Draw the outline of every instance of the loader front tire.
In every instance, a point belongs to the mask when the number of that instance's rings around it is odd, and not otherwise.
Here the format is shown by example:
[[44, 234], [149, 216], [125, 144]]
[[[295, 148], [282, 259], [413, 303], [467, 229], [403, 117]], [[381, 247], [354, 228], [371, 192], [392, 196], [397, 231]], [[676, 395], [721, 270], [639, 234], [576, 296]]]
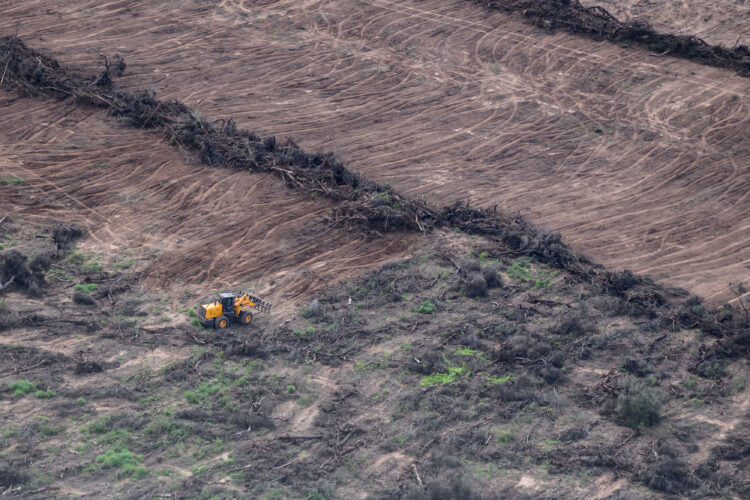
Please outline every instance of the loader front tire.
[[252, 312], [246, 310], [241, 312], [240, 316], [240, 320], [241, 324], [246, 325], [246, 326], [251, 324], [253, 317]]
[[229, 321], [227, 317], [223, 315], [221, 315], [215, 319], [215, 328], [218, 329], [222, 329], [226, 328], [229, 324]]

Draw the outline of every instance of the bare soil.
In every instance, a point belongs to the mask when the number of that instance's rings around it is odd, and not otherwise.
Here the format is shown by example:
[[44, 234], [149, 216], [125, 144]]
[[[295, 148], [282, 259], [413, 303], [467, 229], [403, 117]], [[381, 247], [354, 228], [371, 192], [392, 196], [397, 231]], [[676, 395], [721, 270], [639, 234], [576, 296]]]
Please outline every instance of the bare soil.
[[360, 274], [361, 270], [407, 254], [417, 241], [413, 234], [390, 234], [376, 241], [361, 234], [330, 228], [319, 219], [331, 206], [322, 200], [288, 190], [281, 181], [268, 175], [224, 170], [201, 166], [166, 146], [159, 137], [121, 127], [98, 112], [80, 110], [49, 100], [34, 103], [5, 94], [0, 97], [7, 126], [0, 138], [2, 157], [0, 177], [24, 179], [22, 184], [0, 186], [3, 193], [0, 212], [39, 224], [64, 219], [90, 229], [84, 248], [104, 261], [139, 269], [150, 285], [178, 290], [183, 286], [222, 287], [251, 285], [272, 300], [284, 297], [282, 302], [307, 297], [337, 281]]
[[576, 248], [616, 269], [629, 268], [680, 285], [716, 301], [727, 299], [727, 283], [748, 274], [746, 186], [750, 153], [747, 141], [748, 80], [687, 62], [562, 33], [548, 34], [524, 23], [520, 17], [487, 10], [467, 2], [394, 2], [375, 0], [351, 3], [316, 2], [255, 4], [231, 3], [98, 4], [93, 2], [64, 5], [34, 2], [12, 7], [0, 26], [42, 46], [55, 39], [54, 50], [63, 62], [90, 67], [100, 53], [120, 53], [129, 64], [120, 85], [157, 90], [162, 97], [176, 97], [216, 118], [234, 117], [240, 126], [266, 134], [290, 135], [308, 150], [332, 150], [350, 167], [403, 192], [443, 203], [464, 198], [479, 206], [522, 211], [536, 222], [558, 230]]
[[[0, 92], [0, 496], [31, 498], [58, 497], [328, 499], [743, 498], [750, 496], [750, 323], [746, 289], [730, 294], [727, 284], [747, 277], [749, 268], [750, 79], [667, 56], [533, 27], [519, 15], [487, 10], [467, 0], [371, 0], [272, 2], [182, 0], [178, 2], [1, 2], [0, 35], [16, 34], [94, 79], [116, 52], [128, 63], [124, 74], [96, 88], [154, 91], [263, 135], [291, 136], [309, 151], [334, 151], [370, 198], [386, 193], [393, 213], [440, 212], [443, 225], [424, 232], [418, 215], [408, 231], [381, 231], [375, 224], [339, 225], [335, 218], [352, 198], [330, 196], [329, 186], [291, 188], [282, 175], [203, 165], [209, 155], [166, 142], [164, 135], [74, 102]], [[248, 289], [275, 303], [270, 315], [258, 314], [252, 326], [209, 331], [195, 324], [194, 309], [204, 295], [220, 288]], [[611, 272], [569, 252], [556, 235], [530, 226], [516, 211], [561, 232], [574, 247], [616, 269], [629, 268], [662, 280]], [[697, 35], [718, 35], [715, 22], [743, 11], [741, 2], [732, 9], [683, 24]], [[652, 23], [679, 23], [662, 9]], [[734, 296], [732, 305], [711, 307]]]

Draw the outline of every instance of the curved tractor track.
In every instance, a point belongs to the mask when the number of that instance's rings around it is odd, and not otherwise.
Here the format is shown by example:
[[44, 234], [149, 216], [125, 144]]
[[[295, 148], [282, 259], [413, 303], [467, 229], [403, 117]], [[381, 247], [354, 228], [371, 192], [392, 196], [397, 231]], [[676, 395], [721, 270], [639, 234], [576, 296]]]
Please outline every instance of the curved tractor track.
[[750, 141], [746, 133], [750, 126], [750, 81], [728, 72], [561, 33], [549, 34], [524, 23], [520, 17], [487, 10], [464, 0], [419, 2], [382, 0], [281, 2], [224, 1], [220, 2], [121, 3], [75, 2], [65, 5], [39, 0], [5, 8], [0, 31], [15, 33], [37, 47], [53, 48], [62, 62], [87, 67], [102, 54], [121, 53], [129, 67], [119, 87], [155, 89], [163, 98], [177, 98], [215, 118], [234, 117], [239, 126], [263, 133], [293, 136], [306, 150], [333, 150], [350, 167], [410, 195], [423, 196], [440, 205], [466, 199], [474, 205], [524, 211], [532, 220], [560, 231], [569, 243], [607, 265], [647, 273], [716, 300], [726, 298], [727, 283], [750, 275]]
[[116, 126], [97, 112], [73, 109], [52, 99], [32, 102], [5, 94], [0, 96], [5, 132], [0, 135], [0, 177], [24, 179], [21, 185], [1, 186], [0, 212], [26, 222], [46, 225], [62, 220], [77, 223], [90, 229], [86, 249], [113, 263], [131, 262], [145, 271], [150, 282], [163, 286], [179, 286], [206, 282], [218, 286], [246, 286], [248, 280], [265, 293], [290, 299], [307, 297], [335, 282], [410, 253], [416, 236], [395, 234], [369, 241], [360, 234], [329, 228], [318, 220], [331, 203], [289, 190], [274, 176], [207, 167], [188, 163], [178, 152], [170, 150], [157, 136]]

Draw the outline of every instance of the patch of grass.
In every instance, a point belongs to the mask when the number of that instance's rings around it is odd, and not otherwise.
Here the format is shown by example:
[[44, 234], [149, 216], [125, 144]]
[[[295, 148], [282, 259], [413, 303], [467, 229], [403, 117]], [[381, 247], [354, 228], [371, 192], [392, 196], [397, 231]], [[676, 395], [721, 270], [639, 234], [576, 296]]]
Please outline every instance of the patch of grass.
[[80, 292], [89, 293], [98, 289], [98, 284], [94, 283], [89, 283], [87, 284], [76, 284], [74, 287], [75, 290]]
[[63, 431], [61, 426], [52, 425], [44, 423], [40, 425], [40, 433], [43, 435], [48, 437], [60, 434]]
[[39, 390], [34, 393], [35, 397], [40, 398], [50, 398], [55, 396], [56, 395], [54, 391], [49, 390], [45, 391]]
[[121, 476], [131, 476], [135, 478], [144, 478], [148, 473], [146, 469], [139, 465], [142, 461], [142, 457], [134, 454], [128, 449], [124, 448], [111, 448], [104, 453], [96, 457], [94, 462], [96, 467], [87, 468], [89, 470], [93, 470], [98, 467], [103, 469], [110, 468], [118, 469]]
[[295, 385], [287, 385], [286, 390], [287, 393], [291, 394], [295, 393], [297, 389]]
[[702, 408], [702, 407], [706, 406], [706, 401], [698, 398], [691, 398], [689, 402], [694, 406], [698, 408]]
[[210, 469], [210, 465], [197, 465], [199, 466], [194, 466], [191, 468], [191, 472], [192, 472], [194, 476], [199, 477], [206, 475]]
[[311, 405], [316, 399], [316, 395], [312, 394], [303, 394], [297, 399], [297, 403], [302, 407], [307, 407]]
[[535, 290], [546, 288], [550, 287], [555, 276], [551, 276], [547, 277], [543, 276], [541, 278], [537, 279], [536, 280], [534, 285], [532, 289]]
[[85, 427], [85, 431], [94, 433], [99, 434], [103, 434], [109, 431], [111, 421], [109, 417], [102, 417], [91, 422]]
[[504, 445], [508, 444], [514, 441], [515, 441], [515, 436], [513, 432], [509, 431], [501, 433], [496, 437], [496, 443], [501, 446]]
[[433, 314], [435, 309], [435, 307], [433, 303], [429, 300], [425, 300], [416, 310], [417, 313], [424, 314]]
[[185, 432], [177, 422], [170, 418], [166, 414], [155, 415], [143, 429], [144, 434], [152, 438], [162, 438], [166, 436], [169, 436], [175, 439], [180, 439], [186, 436]]
[[698, 383], [698, 379], [696, 377], [692, 376], [688, 379], [684, 380], [680, 383], [685, 387], [692, 390], [696, 387]]
[[35, 383], [24, 379], [22, 379], [9, 384], [9, 388], [13, 391], [14, 396], [21, 395], [30, 393], [36, 391], [37, 388]]
[[98, 273], [102, 271], [102, 266], [98, 262], [95, 261], [91, 262], [87, 262], [81, 266], [81, 271], [85, 274], [93, 274]]
[[133, 257], [129, 257], [123, 260], [117, 260], [111, 265], [116, 269], [121, 270], [125, 270], [129, 269], [132, 265], [134, 261]]
[[468, 377], [470, 373], [465, 366], [449, 366], [447, 373], [434, 373], [427, 376], [423, 377], [420, 383], [421, 386], [426, 387], [437, 385], [444, 385], [452, 383], [463, 377]]
[[18, 185], [24, 183], [24, 181], [22, 178], [14, 177], [3, 177], [1, 178], [0, 179], [0, 184], [11, 185]]
[[107, 445], [111, 447], [123, 447], [127, 448], [133, 440], [131, 432], [126, 429], [116, 429], [105, 433], [98, 439], [98, 444], [103, 445]]
[[515, 260], [512, 264], [507, 270], [508, 276], [513, 280], [519, 282], [527, 282], [531, 280], [530, 265], [529, 260], [521, 257]]
[[488, 384], [492, 385], [496, 385], [503, 384], [513, 379], [513, 375], [504, 375], [506, 376], [496, 377], [488, 376], [486, 379]]
[[461, 348], [457, 349], [456, 354], [467, 356], [474, 356], [478, 354], [480, 352], [476, 350], [468, 348]]
[[385, 370], [388, 366], [387, 361], [383, 360], [361, 361], [355, 361], [354, 366], [354, 371], [356, 372], [365, 373], [373, 371], [377, 369]]
[[401, 435], [393, 438], [394, 441], [399, 444], [403, 444], [409, 441], [410, 437], [409, 436]]

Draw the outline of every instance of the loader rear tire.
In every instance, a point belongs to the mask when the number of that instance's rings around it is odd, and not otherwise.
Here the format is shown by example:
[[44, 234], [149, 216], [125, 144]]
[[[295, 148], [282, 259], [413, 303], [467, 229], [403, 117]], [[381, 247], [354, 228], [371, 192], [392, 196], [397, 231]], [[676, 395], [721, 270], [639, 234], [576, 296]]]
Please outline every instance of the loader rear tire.
[[252, 312], [246, 310], [241, 312], [240, 316], [240, 320], [241, 324], [246, 325], [246, 326], [251, 324], [253, 317], [253, 316]]
[[221, 315], [215, 319], [215, 328], [218, 329], [222, 329], [226, 328], [229, 324], [229, 321], [227, 317], [223, 315]]

